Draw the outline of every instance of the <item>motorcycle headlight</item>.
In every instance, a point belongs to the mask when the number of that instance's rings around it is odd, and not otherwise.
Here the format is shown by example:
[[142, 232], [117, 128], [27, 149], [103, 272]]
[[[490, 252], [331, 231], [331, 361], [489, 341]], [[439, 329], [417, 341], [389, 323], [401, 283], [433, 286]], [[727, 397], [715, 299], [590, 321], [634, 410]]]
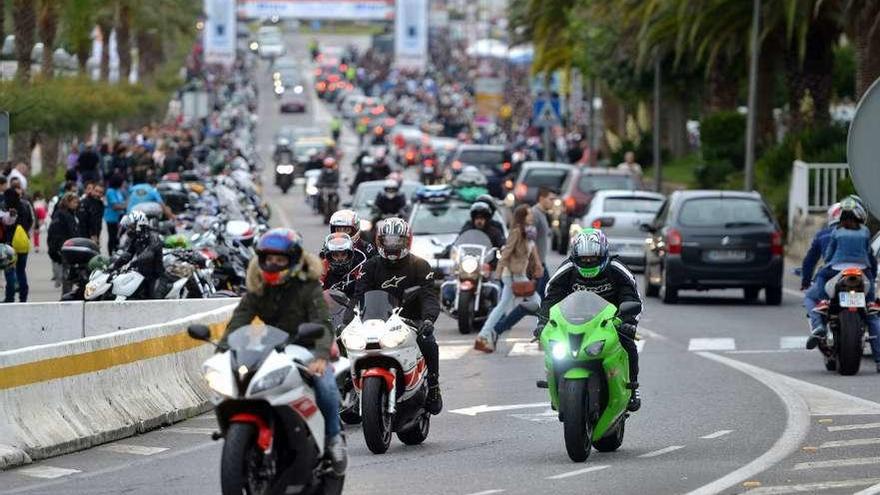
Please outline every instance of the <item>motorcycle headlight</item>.
[[565, 359], [567, 356], [567, 346], [562, 342], [554, 342], [551, 349], [551, 354], [554, 359], [559, 360]]
[[96, 290], [96, 285], [93, 283], [88, 283], [85, 288], [84, 291], [84, 298], [88, 299], [92, 297], [94, 294]]
[[590, 356], [596, 356], [600, 354], [603, 350], [605, 341], [601, 340], [593, 343], [586, 347], [586, 353]]
[[479, 268], [479, 262], [476, 258], [472, 257], [467, 257], [462, 260], [460, 265], [463, 272], [468, 273], [475, 273]]
[[208, 369], [205, 374], [204, 377], [207, 382], [209, 387], [214, 391], [219, 394], [226, 397], [231, 397], [235, 396], [234, 385], [232, 381], [227, 378], [219, 371], [215, 369]]
[[284, 93], [284, 87], [280, 85], [275, 85], [274, 90], [275, 94], [277, 94], [279, 95]]
[[341, 339], [343, 344], [346, 349], [351, 350], [364, 350], [367, 344], [366, 339], [363, 335], [357, 332], [343, 332]]
[[380, 345], [384, 348], [393, 348], [398, 346], [406, 340], [407, 336], [407, 332], [402, 330], [398, 330], [396, 331], [391, 331], [387, 332], [380, 337], [379, 341]]
[[298, 85], [294, 87], [294, 93], [297, 94], [301, 94], [304, 90], [303, 86], [299, 85]]
[[282, 164], [276, 166], [276, 171], [278, 174], [287, 175], [292, 174], [294, 171], [294, 165], [290, 164]]
[[292, 368], [291, 366], [287, 366], [273, 371], [256, 381], [251, 388], [251, 393], [257, 393], [274, 388], [282, 384]]
[[253, 51], [257, 51], [259, 47], [259, 46], [258, 42], [254, 41], [252, 41], [249, 46], [250, 50]]

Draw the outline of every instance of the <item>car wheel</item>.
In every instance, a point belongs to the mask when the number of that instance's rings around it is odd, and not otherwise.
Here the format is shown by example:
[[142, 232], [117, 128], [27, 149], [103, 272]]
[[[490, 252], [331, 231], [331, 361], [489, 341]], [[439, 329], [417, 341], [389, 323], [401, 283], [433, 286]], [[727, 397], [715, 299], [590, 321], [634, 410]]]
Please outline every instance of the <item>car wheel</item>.
[[767, 305], [776, 306], [781, 305], [783, 296], [783, 291], [781, 286], [778, 287], [767, 287], [765, 290], [765, 297]]
[[660, 293], [661, 297], [663, 303], [668, 304], [674, 304], [678, 302], [678, 287], [670, 286], [668, 282], [668, 275], [666, 270], [664, 266], [662, 277], [662, 284], [660, 289]]
[[660, 287], [651, 283], [650, 278], [649, 268], [646, 264], [644, 272], [644, 284], [646, 297], [659, 297]]

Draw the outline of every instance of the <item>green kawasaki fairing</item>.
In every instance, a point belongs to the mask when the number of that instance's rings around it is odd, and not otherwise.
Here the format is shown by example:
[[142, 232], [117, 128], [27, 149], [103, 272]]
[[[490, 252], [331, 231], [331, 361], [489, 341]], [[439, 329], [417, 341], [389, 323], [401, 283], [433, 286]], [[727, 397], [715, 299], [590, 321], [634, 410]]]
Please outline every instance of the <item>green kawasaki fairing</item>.
[[630, 398], [628, 356], [620, 344], [616, 328], [621, 322], [615, 306], [592, 292], [576, 291], [551, 308], [548, 322], [540, 336], [545, 355], [547, 383], [553, 409], [560, 411], [560, 419], [565, 425], [566, 448], [574, 461], [583, 461], [588, 457], [591, 445], [601, 451], [616, 450], [622, 442], [626, 408]]

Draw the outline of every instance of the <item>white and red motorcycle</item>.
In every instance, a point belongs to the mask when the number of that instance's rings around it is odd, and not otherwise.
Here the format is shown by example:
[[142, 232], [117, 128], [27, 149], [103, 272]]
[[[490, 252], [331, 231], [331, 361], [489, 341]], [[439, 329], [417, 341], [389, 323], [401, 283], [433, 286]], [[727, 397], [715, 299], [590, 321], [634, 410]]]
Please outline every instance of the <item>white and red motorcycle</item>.
[[[355, 317], [343, 330], [340, 337], [351, 362], [352, 383], [359, 394], [363, 433], [368, 447], [375, 454], [385, 453], [390, 445], [392, 432], [396, 432], [401, 442], [408, 445], [418, 445], [427, 438], [430, 426], [430, 415], [425, 408], [428, 389], [426, 363], [418, 347], [417, 324], [400, 316], [401, 307], [390, 293], [379, 290], [365, 293], [363, 307], [355, 310]], [[420, 288], [415, 287], [405, 291], [405, 301], [417, 297]], [[346, 299], [337, 301], [347, 306], [352, 304]]]
[[[313, 359], [312, 353], [303, 346], [320, 338], [324, 331], [323, 325], [307, 323], [300, 326], [295, 337], [279, 329], [263, 325], [250, 325], [237, 329], [228, 336], [227, 346], [203, 363], [204, 376], [211, 390], [211, 397], [220, 430], [214, 437], [225, 439], [221, 459], [221, 486], [223, 495], [294, 493], [317, 495], [340, 495], [345, 477], [334, 474], [331, 460], [325, 458], [324, 419], [318, 407], [307, 364]], [[191, 338], [212, 343], [209, 328], [203, 325], [192, 325], [187, 330]]]

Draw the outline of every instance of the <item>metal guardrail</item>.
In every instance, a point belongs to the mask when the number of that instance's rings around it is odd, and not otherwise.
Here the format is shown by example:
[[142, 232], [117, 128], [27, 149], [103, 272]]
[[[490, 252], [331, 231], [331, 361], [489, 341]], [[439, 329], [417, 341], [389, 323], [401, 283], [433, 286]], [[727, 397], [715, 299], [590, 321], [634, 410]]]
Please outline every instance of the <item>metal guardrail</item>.
[[793, 224], [796, 218], [808, 214], [826, 211], [831, 205], [837, 201], [837, 185], [840, 180], [850, 176], [848, 165], [844, 163], [807, 163], [797, 159], [793, 164], [789, 195], [788, 222], [790, 228]]

